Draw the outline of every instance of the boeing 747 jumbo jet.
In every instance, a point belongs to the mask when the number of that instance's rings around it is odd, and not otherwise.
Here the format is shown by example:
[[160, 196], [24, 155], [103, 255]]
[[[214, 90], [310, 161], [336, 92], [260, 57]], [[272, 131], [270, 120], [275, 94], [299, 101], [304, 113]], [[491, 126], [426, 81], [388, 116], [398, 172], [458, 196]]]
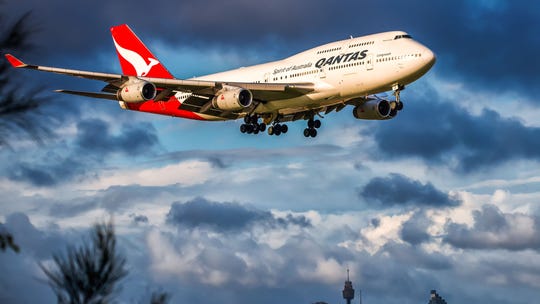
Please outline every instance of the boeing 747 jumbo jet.
[[[241, 133], [256, 134], [267, 130], [270, 135], [279, 135], [288, 132], [287, 121], [307, 120], [307, 127], [302, 134], [307, 137], [315, 137], [321, 125], [319, 118], [333, 111], [337, 112], [349, 105], [353, 107], [352, 113], [356, 119], [385, 120], [394, 118], [403, 107], [399, 93], [409, 84], [423, 76], [435, 63], [435, 54], [403, 31], [387, 32], [333, 42], [307, 50], [282, 60], [252, 66], [185, 80], [175, 78], [148, 49], [127, 25], [111, 27], [112, 36], [122, 69], [122, 74], [115, 74], [76, 70], [26, 64], [12, 55], [5, 55], [12, 66], [98, 80], [108, 83], [100, 92], [85, 92], [69, 90], [56, 90], [62, 93], [114, 100], [124, 109], [199, 120], [234, 120], [243, 118], [244, 122], [240, 127]], [[394, 100], [379, 98], [375, 94], [393, 90]]]

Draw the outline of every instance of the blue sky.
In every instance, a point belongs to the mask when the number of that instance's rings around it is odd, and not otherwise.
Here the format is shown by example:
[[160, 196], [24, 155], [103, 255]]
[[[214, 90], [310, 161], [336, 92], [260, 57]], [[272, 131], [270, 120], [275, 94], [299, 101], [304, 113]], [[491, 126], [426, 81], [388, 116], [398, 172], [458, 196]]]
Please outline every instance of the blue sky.
[[37, 263], [50, 263], [52, 254], [60, 251], [69, 243], [77, 243], [95, 222], [114, 217], [122, 252], [127, 256], [130, 272], [118, 297], [121, 303], [140, 302], [157, 288], [171, 292], [173, 303], [248, 303], [309, 303], [320, 301], [339, 304], [347, 267], [356, 290], [362, 289], [364, 303], [425, 303], [434, 288], [450, 303], [529, 303], [540, 296], [540, 155], [539, 90], [540, 8], [530, 1], [282, 1], [129, 1], [94, 1], [90, 3], [27, 0], [3, 2], [2, 9], [16, 15], [32, 10], [34, 49], [12, 51], [30, 63], [116, 73], [120, 70], [108, 28], [127, 22], [176, 77], [189, 77], [279, 59], [326, 42], [389, 30], [404, 30], [438, 54], [435, 68], [401, 93], [406, 109], [391, 121], [363, 121], [354, 119], [349, 109], [326, 116], [317, 139], [305, 139], [301, 134], [303, 122], [289, 123], [290, 133], [279, 137], [241, 135], [238, 122], [199, 122], [125, 111], [112, 102], [50, 94], [55, 89], [100, 90], [102, 83], [56, 75], [10, 70], [10, 77], [29, 87], [42, 86], [48, 99], [39, 118], [48, 124], [55, 135], [39, 145], [24, 137], [13, 140], [11, 149], [0, 149], [0, 220], [22, 246], [21, 254], [0, 254], [0, 300], [9, 303], [55, 302]]

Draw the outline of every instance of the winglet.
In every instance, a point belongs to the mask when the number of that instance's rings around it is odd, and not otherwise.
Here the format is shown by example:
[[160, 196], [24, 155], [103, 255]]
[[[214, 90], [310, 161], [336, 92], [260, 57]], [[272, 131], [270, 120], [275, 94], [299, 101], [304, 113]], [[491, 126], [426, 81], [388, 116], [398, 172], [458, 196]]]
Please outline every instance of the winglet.
[[6, 54], [5, 56], [12, 66], [16, 68], [19, 68], [27, 66], [27, 64], [26, 64], [14, 56], [10, 54]]

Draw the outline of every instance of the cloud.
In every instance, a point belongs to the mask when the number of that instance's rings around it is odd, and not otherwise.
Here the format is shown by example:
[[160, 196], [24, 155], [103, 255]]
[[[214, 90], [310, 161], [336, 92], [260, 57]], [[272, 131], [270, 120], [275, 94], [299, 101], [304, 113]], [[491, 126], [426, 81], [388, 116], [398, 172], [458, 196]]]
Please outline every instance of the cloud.
[[118, 135], [112, 134], [110, 127], [105, 121], [97, 119], [90, 119], [79, 122], [77, 125], [78, 134], [75, 143], [78, 149], [82, 152], [104, 157], [112, 153], [121, 153], [127, 155], [138, 155], [149, 152], [158, 142], [155, 128], [151, 124], [147, 123], [139, 122], [135, 125], [122, 124]]
[[190, 228], [207, 227], [217, 231], [241, 231], [249, 228], [256, 224], [272, 227], [277, 226], [285, 227], [289, 225], [296, 225], [302, 227], [308, 227], [312, 225], [309, 220], [302, 216], [294, 216], [290, 214], [283, 218], [277, 218], [271, 212], [258, 210], [241, 205], [237, 203], [222, 203], [212, 202], [200, 197], [184, 203], [173, 203], [167, 217], [167, 223]]
[[147, 224], [149, 221], [147, 216], [143, 215], [134, 214], [130, 214], [130, 216], [128, 217], [132, 218], [134, 223], [137, 224]]
[[455, 247], [465, 249], [480, 249], [484, 250], [493, 249], [505, 249], [514, 251], [530, 249], [540, 250], [540, 218], [536, 216], [519, 213], [503, 213], [497, 206], [487, 204], [482, 206], [482, 209], [473, 211], [474, 223], [473, 228], [463, 224], [449, 223], [447, 229], [447, 233], [443, 241]]
[[[514, 177], [534, 181], [540, 148], [535, 141], [539, 134], [534, 115], [539, 87], [537, 52], [539, 48], [538, 4], [516, 1], [468, 1], [436, 2], [383, 0], [378, 2], [278, 1], [264, 3], [234, 0], [225, 4], [207, 0], [198, 3], [158, 0], [152, 4], [175, 12], [177, 18], [148, 19], [148, 4], [134, 1], [127, 11], [123, 2], [98, 0], [87, 4], [29, 0], [4, 4], [5, 11], [16, 12], [31, 8], [38, 30], [31, 41], [41, 48], [24, 58], [33, 63], [109, 72], [120, 72], [108, 27], [127, 22], [169, 68], [188, 76], [282, 58], [316, 45], [348, 37], [396, 29], [405, 31], [437, 53], [438, 61], [431, 72], [404, 92], [405, 109], [396, 119], [382, 122], [359, 122], [343, 112], [329, 118], [321, 130], [321, 136], [309, 142], [297, 137], [301, 130], [279, 138], [239, 136], [235, 122], [218, 125], [122, 111], [118, 107], [81, 98], [55, 96], [59, 101], [45, 109], [60, 120], [57, 140], [11, 153], [2, 151], [3, 214], [22, 245], [22, 253], [0, 255], [0, 303], [55, 301], [47, 286], [35, 280], [39, 273], [35, 261], [50, 258], [49, 251], [78, 239], [67, 233], [106, 212], [113, 212], [119, 229], [119, 245], [128, 257], [133, 277], [124, 283], [120, 302], [135, 302], [156, 283], [171, 291], [175, 302], [200, 303], [218, 299], [221, 303], [275, 303], [276, 298], [287, 303], [325, 301], [334, 302], [349, 266], [355, 288], [363, 290], [365, 303], [420, 303], [427, 300], [430, 289], [437, 289], [451, 303], [525, 303], [537, 297], [540, 281], [538, 239], [538, 209], [533, 203], [539, 195], [534, 183], [508, 188]], [[100, 91], [102, 83], [29, 72], [40, 83], [66, 88]], [[487, 183], [478, 188], [478, 175], [503, 180], [502, 184]], [[447, 194], [469, 188], [463, 203]], [[503, 199], [491, 198], [496, 188], [513, 193]], [[425, 82], [436, 75], [440, 85], [426, 88]], [[369, 208], [357, 202], [359, 197], [364, 201], [383, 208]], [[479, 207], [488, 202], [497, 203], [497, 207]], [[358, 27], [358, 12], [362, 10], [362, 26]], [[513, 118], [513, 114], [528, 118], [526, 122]], [[463, 84], [449, 91], [448, 84]], [[13, 209], [27, 211], [12, 216]], [[339, 16], [331, 24], [327, 16]], [[253, 206], [230, 202], [253, 202]], [[290, 124], [291, 132], [301, 124]], [[469, 94], [453, 94], [457, 89]], [[489, 108], [478, 111], [479, 104]]]
[[427, 231], [427, 230], [431, 223], [429, 219], [426, 216], [424, 212], [416, 212], [408, 221], [404, 222], [402, 228], [400, 232], [400, 236], [403, 241], [407, 242], [412, 245], [418, 245], [422, 243], [427, 242], [431, 240], [431, 235]]
[[60, 183], [79, 177], [83, 178], [87, 171], [88, 165], [83, 162], [81, 158], [63, 157], [53, 152], [46, 155], [44, 155], [39, 162], [35, 159], [31, 162], [24, 161], [16, 162], [8, 166], [8, 174], [9, 178], [15, 181], [25, 182], [38, 187], [43, 187], [54, 186]]
[[[150, 21], [145, 5], [134, 4], [127, 11], [119, 1], [96, 1], [82, 9], [77, 5], [55, 0], [46, 3], [35, 1], [28, 1], [23, 5], [8, 4], [6, 11], [21, 11], [26, 7], [35, 11], [42, 29], [36, 36], [37, 45], [47, 45], [57, 51], [79, 55], [104, 49], [113, 51], [107, 27], [122, 23], [129, 23], [145, 41], [160, 40], [177, 46], [187, 44], [202, 47], [242, 49], [248, 44], [262, 53], [274, 52], [284, 56], [296, 51], [347, 36], [399, 29], [406, 30], [435, 50], [439, 56], [438, 69], [459, 79], [466, 79], [471, 85], [488, 86], [495, 90], [504, 90], [511, 86], [536, 93], [538, 63], [532, 60], [540, 48], [540, 42], [533, 38], [538, 36], [538, 27], [533, 26], [540, 16], [537, 4], [517, 1], [484, 1], [471, 3], [465, 0], [413, 4], [395, 0], [388, 0], [373, 4], [347, 0], [338, 4], [322, 1], [299, 1], [292, 3], [282, 0], [266, 4], [236, 0], [224, 4], [211, 0], [189, 3], [166, 0], [158, 0], [154, 4], [176, 12], [177, 16], [158, 23]], [[360, 10], [365, 12], [362, 29], [357, 28], [356, 12]], [[341, 18], [336, 19], [331, 23], [326, 22], [326, 17], [340, 14]], [[394, 22], [380, 23], [380, 15]], [[402, 15], [402, 11], [408, 11], [407, 16]], [[287, 50], [280, 45], [290, 45]], [[527, 45], [518, 49], [515, 45]], [[63, 10], [54, 9], [61, 6]]]
[[105, 121], [97, 119], [89, 119], [77, 123], [77, 132], [73, 143], [60, 142], [59, 147], [55, 150], [39, 155], [30, 155], [31, 160], [25, 161], [18, 161], [8, 165], [8, 175], [12, 180], [24, 182], [40, 187], [54, 186], [58, 184], [76, 179], [84, 179], [92, 175], [92, 168], [100, 166], [104, 159], [114, 154], [127, 155], [133, 157], [151, 153], [159, 142], [155, 129], [151, 124], [139, 122], [134, 126], [122, 124], [119, 134], [114, 134], [110, 131], [110, 127]]
[[[433, 100], [440, 100], [441, 96], [430, 88], [422, 99], [406, 105], [412, 115], [401, 115], [387, 124], [379, 124], [375, 130], [374, 136], [378, 149], [383, 153], [383, 157], [402, 158], [406, 157], [419, 158], [430, 164], [435, 164], [447, 166], [456, 172], [466, 174], [489, 169], [518, 159], [540, 160], [540, 142], [534, 140], [540, 136], [540, 128], [526, 125], [516, 118], [503, 116], [493, 110], [485, 108], [480, 114], [476, 115], [470, 113], [464, 108], [455, 105], [450, 102], [433, 102]], [[399, 136], [395, 133], [399, 129]]]
[[384, 207], [390, 207], [398, 205], [412, 205], [436, 207], [448, 207], [460, 205], [460, 200], [453, 198], [437, 189], [430, 183], [423, 184], [417, 180], [413, 180], [403, 175], [394, 173], [386, 177], [376, 177], [369, 181], [359, 192], [359, 196], [370, 203], [375, 201]]
[[[181, 193], [179, 188], [173, 185], [169, 186], [145, 186], [132, 184], [130, 185], [115, 185], [99, 191], [89, 191], [92, 195], [87, 194], [70, 199], [64, 199], [58, 198], [50, 201], [43, 208], [47, 210], [50, 215], [54, 216], [58, 219], [76, 217], [97, 209], [102, 209], [111, 214], [123, 214], [128, 211], [134, 210], [133, 207], [140, 205], [146, 206], [150, 205], [154, 207], [154, 212], [160, 206], [172, 200]], [[131, 212], [128, 216], [136, 221], [144, 221], [143, 216]]]

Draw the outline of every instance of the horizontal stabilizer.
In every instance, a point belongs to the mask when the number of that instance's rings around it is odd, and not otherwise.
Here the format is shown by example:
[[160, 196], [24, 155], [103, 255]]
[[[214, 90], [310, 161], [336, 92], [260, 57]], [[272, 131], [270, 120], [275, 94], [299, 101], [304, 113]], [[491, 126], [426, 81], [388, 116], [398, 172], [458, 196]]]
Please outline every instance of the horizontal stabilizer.
[[117, 96], [113, 94], [100, 93], [88, 92], [77, 91], [65, 90], [55, 90], [55, 92], [63, 93], [68, 94], [82, 96], [95, 98], [106, 99], [117, 101], [118, 101]]
[[25, 67], [26, 65], [26, 64], [14, 56], [10, 54], [6, 54], [5, 56], [10, 63], [13, 67], [18, 68]]

